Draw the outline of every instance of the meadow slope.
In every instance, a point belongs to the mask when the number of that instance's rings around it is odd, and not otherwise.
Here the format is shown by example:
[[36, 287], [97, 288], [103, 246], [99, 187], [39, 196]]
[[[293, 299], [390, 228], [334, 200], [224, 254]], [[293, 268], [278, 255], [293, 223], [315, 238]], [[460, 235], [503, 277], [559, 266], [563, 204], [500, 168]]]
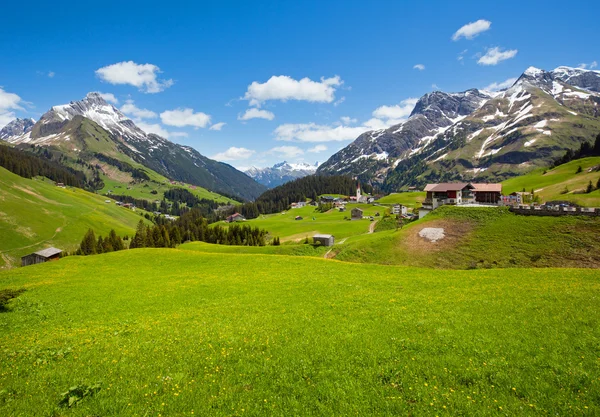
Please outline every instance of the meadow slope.
[[[443, 206], [417, 221], [411, 223], [400, 230], [389, 230], [367, 235], [351, 237], [344, 244], [334, 248], [335, 258], [343, 261], [457, 269], [524, 267], [600, 267], [600, 218], [574, 216], [554, 217], [521, 216], [509, 212], [507, 208], [474, 208]], [[418, 235], [425, 228], [443, 228], [446, 236], [437, 242], [432, 242]]]
[[105, 203], [106, 198], [77, 188], [57, 188], [51, 180], [39, 178], [25, 179], [0, 167], [0, 268], [20, 265], [20, 256], [51, 246], [70, 251], [76, 249], [86, 231], [90, 228], [105, 236], [112, 228], [121, 236], [132, 234], [141, 217], [139, 213], [116, 206], [114, 202]]
[[[26, 288], [0, 316], [0, 414], [17, 416], [46, 415], [76, 416], [105, 415], [393, 415], [594, 415], [600, 413], [600, 367], [598, 359], [600, 274], [597, 270], [535, 269], [447, 271], [355, 264], [304, 257], [210, 254], [170, 249], [141, 249], [87, 257], [70, 257], [59, 261], [0, 273], [0, 288]], [[92, 387], [100, 390], [77, 401], [77, 391]], [[72, 397], [72, 407], [58, 405]]]

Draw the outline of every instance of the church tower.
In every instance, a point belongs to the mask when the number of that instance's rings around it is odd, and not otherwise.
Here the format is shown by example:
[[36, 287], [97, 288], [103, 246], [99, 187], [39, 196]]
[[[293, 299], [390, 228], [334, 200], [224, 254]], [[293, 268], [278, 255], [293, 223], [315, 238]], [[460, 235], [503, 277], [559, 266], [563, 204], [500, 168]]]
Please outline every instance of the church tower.
[[356, 193], [356, 198], [358, 203], [359, 202], [361, 198], [361, 193], [360, 182], [358, 182]]

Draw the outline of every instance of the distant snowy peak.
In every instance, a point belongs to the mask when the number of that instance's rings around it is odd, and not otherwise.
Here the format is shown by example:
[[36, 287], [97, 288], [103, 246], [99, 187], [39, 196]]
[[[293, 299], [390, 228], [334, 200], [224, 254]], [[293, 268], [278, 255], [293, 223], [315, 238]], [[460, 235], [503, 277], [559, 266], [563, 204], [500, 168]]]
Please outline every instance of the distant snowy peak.
[[272, 188], [295, 179], [304, 177], [315, 173], [318, 166], [318, 162], [313, 165], [305, 163], [288, 163], [286, 160], [271, 167], [262, 168], [252, 167], [245, 171], [246, 174], [260, 183], [270, 188]]
[[0, 130], [0, 139], [8, 141], [12, 138], [20, 136], [30, 132], [35, 124], [35, 120], [30, 118], [24, 119], [17, 118], [9, 123], [5, 127]]
[[98, 92], [89, 92], [83, 100], [71, 102], [67, 104], [54, 106], [40, 118], [40, 123], [44, 124], [59, 123], [79, 115], [88, 118], [116, 136], [131, 140], [138, 141], [147, 139], [147, 134], [134, 124], [135, 123], [114, 106], [106, 102]]

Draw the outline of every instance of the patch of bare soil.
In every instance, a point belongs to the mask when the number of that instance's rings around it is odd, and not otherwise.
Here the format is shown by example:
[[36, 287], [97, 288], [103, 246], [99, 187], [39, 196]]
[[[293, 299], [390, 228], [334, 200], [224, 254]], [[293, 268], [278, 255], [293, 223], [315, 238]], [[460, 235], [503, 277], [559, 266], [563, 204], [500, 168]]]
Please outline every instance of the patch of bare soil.
[[[470, 232], [474, 229], [474, 224], [469, 222], [444, 219], [446, 220], [437, 220], [427, 223], [426, 226], [412, 227], [401, 243], [409, 252], [420, 253], [437, 252], [452, 249], [465, 240]], [[444, 238], [433, 241], [429, 238], [420, 236], [422, 229], [443, 229]], [[422, 233], [427, 237], [428, 233]]]

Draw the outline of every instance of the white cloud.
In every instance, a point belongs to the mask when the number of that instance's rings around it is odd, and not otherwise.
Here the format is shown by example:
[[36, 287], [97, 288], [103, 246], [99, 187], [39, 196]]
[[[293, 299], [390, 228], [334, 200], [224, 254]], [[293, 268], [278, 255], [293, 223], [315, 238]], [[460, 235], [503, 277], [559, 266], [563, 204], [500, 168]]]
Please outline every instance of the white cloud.
[[334, 107], [336, 107], [343, 103], [347, 97], [343, 96], [342, 97], [333, 103]]
[[347, 116], [342, 116], [340, 119], [342, 123], [346, 125], [353, 124], [357, 123], [357, 119], [356, 118], [352, 118]]
[[134, 120], [135, 124], [146, 133], [153, 133], [167, 139], [172, 135], [163, 127], [157, 123], [151, 124], [153, 123], [147, 123], [141, 120]]
[[98, 93], [104, 100], [108, 102], [116, 105], [119, 102], [117, 98], [111, 93], [106, 93], [98, 92]]
[[219, 131], [227, 124], [224, 122], [220, 122], [212, 125], [211, 126], [209, 129], [210, 130]]
[[499, 83], [495, 82], [485, 87], [484, 86], [484, 90], [491, 91], [493, 91], [491, 92], [502, 90], [511, 87], [517, 79], [518, 78], [511, 78]]
[[246, 110], [246, 111], [243, 115], [239, 116], [238, 115], [238, 120], [242, 120], [244, 121], [257, 118], [269, 120], [273, 120], [275, 116], [272, 112], [255, 108], [251, 108]]
[[158, 115], [154, 112], [150, 110], [146, 109], [140, 109], [135, 105], [133, 100], [127, 100], [126, 103], [119, 109], [125, 114], [133, 116], [140, 119], [147, 119], [156, 118]]
[[578, 68], [583, 69], [589, 69], [591, 70], [597, 67], [598, 65], [597, 61], [593, 61], [591, 64], [583, 63], [579, 64]]
[[227, 161], [244, 160], [250, 158], [256, 151], [241, 147], [231, 147], [223, 152], [216, 154], [211, 158], [220, 161]]
[[282, 76], [272, 76], [266, 83], [259, 83], [255, 81], [250, 84], [243, 99], [250, 100], [250, 105], [259, 106], [264, 102], [270, 100], [279, 100], [283, 101], [292, 100], [297, 100], [313, 102], [321, 102], [330, 103], [334, 101], [336, 88], [344, 83], [339, 76], [328, 78], [322, 77], [320, 82], [305, 78], [296, 80], [288, 76], [280, 75]]
[[266, 153], [271, 154], [275, 154], [280, 155], [286, 158], [293, 158], [304, 154], [304, 151], [298, 147], [294, 146], [281, 146], [277, 147], [274, 147]]
[[49, 78], [53, 78], [55, 76], [55, 72], [51, 71], [50, 72], [49, 71], [47, 75]]
[[96, 75], [102, 80], [111, 84], [128, 84], [136, 87], [141, 91], [147, 93], [158, 93], [173, 85], [173, 80], [169, 79], [158, 79], [158, 74], [162, 72], [158, 66], [151, 64], [138, 64], [132, 61], [124, 61], [103, 67], [95, 71]]
[[[399, 105], [387, 106], [386, 105], [378, 107], [372, 114], [375, 118], [381, 119], [392, 120], [399, 120], [408, 118], [408, 117], [414, 108], [418, 100], [417, 98], [409, 98], [402, 101]], [[393, 123], [390, 125], [397, 124], [398, 123]]]
[[454, 33], [452, 37], [452, 40], [456, 41], [463, 37], [470, 40], [474, 38], [480, 34], [490, 29], [491, 25], [491, 21], [481, 19], [474, 22], [469, 23], [463, 26]]
[[424, 70], [425, 70], [425, 66], [422, 64], [417, 64], [413, 66], [413, 69], [417, 69], [421, 71]]
[[468, 49], [464, 49], [461, 53], [458, 54], [457, 59], [459, 61], [462, 63], [463, 63], [464, 57], [467, 52], [468, 52]]
[[165, 125], [180, 127], [188, 126], [192, 126], [196, 128], [205, 128], [210, 122], [211, 117], [203, 112], [194, 113], [194, 109], [189, 108], [179, 109], [165, 111], [160, 114], [160, 118]]
[[323, 145], [316, 145], [316, 146], [307, 150], [307, 152], [312, 153], [318, 153], [326, 151], [328, 149], [327, 146]]
[[2, 87], [0, 87], [0, 129], [6, 125], [16, 118], [15, 113], [11, 110], [23, 110], [19, 103], [23, 103], [22, 99], [16, 94], [4, 91]]
[[488, 48], [485, 54], [478, 59], [478, 64], [487, 66], [492, 65], [496, 65], [500, 62], [515, 57], [518, 51], [517, 49], [501, 51], [499, 47], [495, 47], [493, 48]]
[[352, 140], [369, 129], [363, 126], [359, 127], [339, 126], [318, 125], [314, 123], [308, 123], [306, 124], [284, 124], [277, 127], [274, 132], [277, 140], [288, 141], [296, 140], [302, 142], [317, 142], [340, 141]]
[[[414, 98], [410, 98], [402, 101], [399, 105], [389, 106], [379, 106], [373, 113], [374, 117], [361, 124], [360, 126], [348, 126], [347, 124], [327, 125], [319, 125], [315, 123], [297, 124], [284, 124], [277, 127], [274, 132], [276, 140], [287, 141], [312, 142], [323, 142], [352, 140], [356, 138], [367, 131], [385, 129], [404, 122], [409, 116], [418, 100]], [[343, 117], [339, 120], [356, 122], [356, 120], [347, 117]], [[317, 147], [315, 147], [313, 152], [317, 152]], [[326, 150], [319, 147], [319, 151]]]

